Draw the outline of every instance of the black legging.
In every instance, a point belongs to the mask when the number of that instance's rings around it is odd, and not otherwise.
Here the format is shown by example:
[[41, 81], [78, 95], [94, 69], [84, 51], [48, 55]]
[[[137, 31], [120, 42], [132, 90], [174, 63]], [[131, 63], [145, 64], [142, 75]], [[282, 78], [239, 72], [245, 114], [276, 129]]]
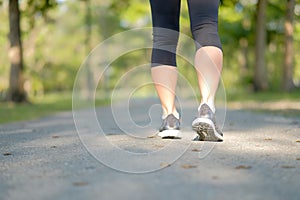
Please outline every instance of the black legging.
[[[152, 57], [151, 61], [153, 66], [166, 65], [176, 66], [176, 50], [179, 34], [179, 23], [181, 0], [150, 0], [152, 16], [153, 30], [153, 44]], [[218, 33], [218, 11], [220, 0], [187, 0], [189, 9], [190, 23], [192, 34], [196, 44], [197, 50], [203, 46], [214, 46], [222, 49], [220, 39]]]

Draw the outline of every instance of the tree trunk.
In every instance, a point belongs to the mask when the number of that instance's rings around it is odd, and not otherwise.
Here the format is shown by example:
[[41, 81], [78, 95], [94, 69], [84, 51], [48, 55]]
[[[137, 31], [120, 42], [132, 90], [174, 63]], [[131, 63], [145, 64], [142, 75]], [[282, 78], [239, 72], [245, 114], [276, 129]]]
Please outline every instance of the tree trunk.
[[294, 62], [293, 41], [294, 25], [293, 27], [294, 14], [295, 0], [287, 0], [287, 5], [285, 23], [285, 54], [284, 58], [283, 75], [283, 79], [282, 86], [283, 90], [288, 91], [292, 90], [295, 86], [293, 80], [293, 66]]
[[243, 80], [244, 80], [247, 75], [248, 73], [249, 75], [249, 67], [248, 50], [248, 40], [245, 38], [241, 38], [239, 42], [240, 48], [240, 53], [238, 59], [240, 67], [240, 79]]
[[267, 90], [269, 86], [268, 85], [267, 73], [265, 61], [265, 57], [266, 37], [266, 29], [265, 25], [266, 21], [265, 12], [266, 12], [267, 0], [259, 0], [257, 6], [256, 32], [255, 51], [255, 58], [254, 79], [254, 88], [256, 91], [263, 90]]
[[20, 18], [20, 12], [18, 2], [18, 0], [9, 0], [9, 25], [10, 31], [9, 35], [10, 45], [9, 56], [11, 65], [10, 70], [9, 88], [8, 91], [6, 98], [9, 101], [18, 102], [22, 102], [27, 101], [26, 93], [24, 88], [23, 67], [23, 63], [22, 46], [21, 41]]
[[[85, 24], [86, 28], [85, 43], [85, 49], [86, 55], [87, 57], [90, 53], [91, 49], [91, 43], [92, 29], [92, 25], [91, 6], [91, 1], [89, 0], [85, 0]], [[88, 59], [86, 61], [86, 92], [85, 97], [89, 100], [93, 100], [93, 87], [94, 83], [93, 79], [92, 64], [90, 61], [90, 60], [89, 56]]]

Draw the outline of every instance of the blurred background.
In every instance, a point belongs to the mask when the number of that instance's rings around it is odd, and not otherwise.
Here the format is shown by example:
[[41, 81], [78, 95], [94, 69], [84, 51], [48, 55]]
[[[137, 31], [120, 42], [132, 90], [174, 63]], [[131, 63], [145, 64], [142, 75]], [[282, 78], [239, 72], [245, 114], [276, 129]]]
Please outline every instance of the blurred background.
[[[4, 0], [0, 0], [0, 123], [39, 117], [52, 112], [72, 109], [72, 90], [77, 71], [89, 52], [101, 42], [113, 35], [130, 29], [147, 27], [151, 27], [151, 17], [149, 1], [143, 0]], [[300, 19], [300, 0], [223, 0], [220, 7], [219, 24], [219, 31], [223, 45], [224, 57], [224, 66], [222, 76], [229, 102], [241, 102], [250, 100], [258, 102], [267, 101], [273, 101], [296, 102], [300, 100]], [[106, 90], [113, 89], [122, 74], [146, 60], [150, 61], [151, 50], [147, 50], [134, 52], [119, 58], [111, 64], [113, 69], [108, 73], [104, 83]], [[197, 88], [197, 83], [193, 68], [181, 58], [178, 59], [180, 73], [187, 77], [193, 77], [189, 82]], [[189, 19], [186, 1], [183, 0], [181, 14], [181, 32], [190, 36]], [[104, 104], [109, 98], [108, 95], [97, 103]]]

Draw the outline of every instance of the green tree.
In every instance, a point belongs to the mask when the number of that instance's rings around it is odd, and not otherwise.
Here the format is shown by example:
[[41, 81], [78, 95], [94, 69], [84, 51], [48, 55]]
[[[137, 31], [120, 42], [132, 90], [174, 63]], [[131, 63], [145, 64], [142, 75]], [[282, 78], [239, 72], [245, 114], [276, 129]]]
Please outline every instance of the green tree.
[[285, 91], [289, 91], [293, 89], [295, 86], [293, 80], [294, 57], [293, 44], [294, 24], [293, 25], [294, 18], [295, 0], [287, 0], [286, 5], [286, 12], [284, 28], [285, 30], [285, 52], [283, 70], [283, 74], [282, 72], [283, 78], [282, 87]]
[[9, 89], [6, 98], [8, 101], [21, 102], [27, 101], [27, 96], [24, 87], [24, 77], [23, 73], [24, 69], [23, 64], [22, 41], [21, 39], [20, 18], [20, 12], [18, 0], [9, 0], [9, 37], [10, 45], [9, 56], [11, 65], [10, 70]]
[[[17, 0], [9, 0], [9, 36], [10, 48], [9, 52], [10, 64], [10, 69], [9, 86], [8, 91], [6, 96], [6, 100], [16, 102], [24, 102], [28, 101], [26, 92], [24, 86], [24, 69], [23, 60], [22, 37], [22, 31], [20, 26], [21, 18], [21, 12], [19, 6], [20, 2]], [[24, 12], [25, 16], [27, 15], [31, 25], [31, 29], [34, 25], [34, 21], [36, 13], [41, 13], [47, 20], [47, 16], [46, 14], [48, 9], [53, 7], [57, 4], [55, 0], [46, 0], [40, 1], [28, 0], [25, 2], [26, 6], [26, 12]], [[2, 0], [0, 2], [2, 5]]]
[[267, 76], [266, 64], [265, 60], [266, 38], [266, 16], [265, 16], [267, 4], [267, 0], [259, 0], [257, 4], [256, 22], [255, 39], [255, 57], [254, 78], [254, 86], [255, 90], [266, 90], [269, 88]]
[[[91, 50], [91, 46], [92, 28], [92, 22], [91, 5], [91, 1], [89, 0], [83, 0], [85, 3], [85, 25], [86, 29], [85, 42], [85, 48], [86, 54], [87, 56], [90, 52]], [[90, 62], [88, 58], [87, 60], [86, 81], [87, 86], [88, 90], [86, 90], [87, 92], [88, 93], [84, 95], [90, 100], [92, 99], [93, 95], [91, 91], [93, 86], [92, 80], [93, 76], [92, 72], [90, 68]]]

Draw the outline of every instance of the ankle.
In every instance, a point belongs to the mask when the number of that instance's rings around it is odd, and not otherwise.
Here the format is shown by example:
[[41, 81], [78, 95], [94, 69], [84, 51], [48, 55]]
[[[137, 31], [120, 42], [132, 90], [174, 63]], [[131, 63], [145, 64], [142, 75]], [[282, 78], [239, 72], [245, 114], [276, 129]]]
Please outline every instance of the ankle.
[[164, 110], [162, 117], [162, 119], [165, 119], [168, 115], [173, 114], [178, 120], [180, 117], [180, 116], [176, 109], [175, 109], [171, 112], [169, 112]]
[[210, 99], [209, 99], [206, 101], [202, 100], [198, 108], [198, 112], [203, 104], [207, 104], [213, 112], [214, 114], [216, 110], [215, 108], [214, 101]]

